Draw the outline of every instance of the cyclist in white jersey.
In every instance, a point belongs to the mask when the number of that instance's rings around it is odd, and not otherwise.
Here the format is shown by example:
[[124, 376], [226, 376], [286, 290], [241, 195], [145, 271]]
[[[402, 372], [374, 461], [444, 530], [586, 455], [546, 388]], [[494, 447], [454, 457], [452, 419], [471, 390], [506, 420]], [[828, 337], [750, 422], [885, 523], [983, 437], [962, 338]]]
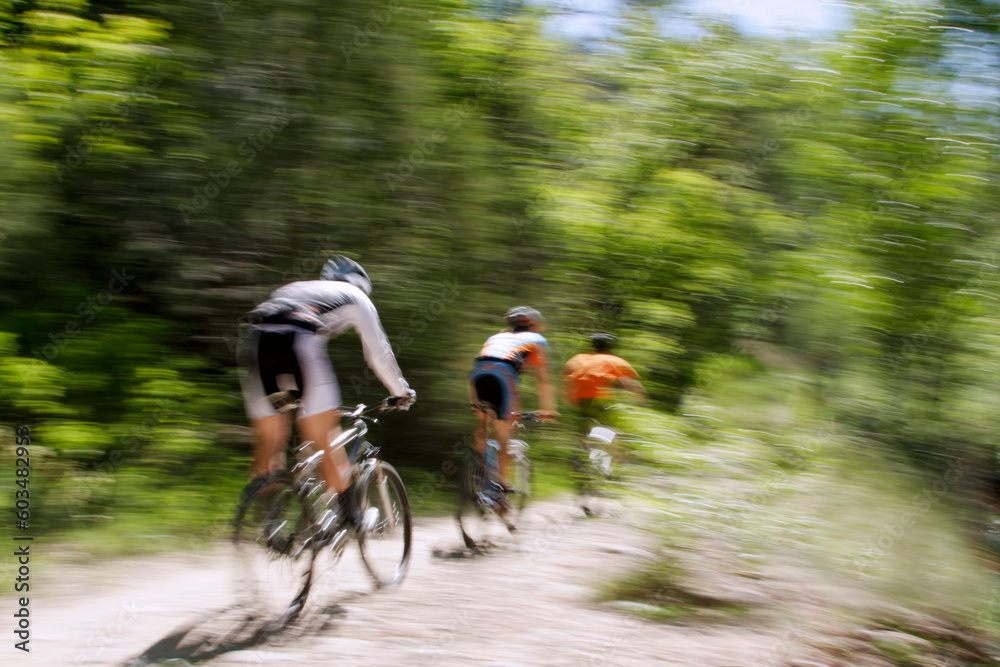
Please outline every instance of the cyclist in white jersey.
[[342, 404], [339, 387], [326, 350], [327, 339], [353, 327], [359, 334], [367, 363], [397, 401], [396, 405], [405, 409], [416, 400], [416, 395], [403, 378], [375, 308], [370, 299], [371, 283], [366, 271], [354, 261], [342, 256], [335, 256], [326, 263], [318, 280], [293, 282], [277, 289], [247, 316], [253, 330], [242, 346], [240, 357], [245, 371], [241, 380], [243, 394], [255, 441], [253, 476], [260, 477], [283, 468], [285, 447], [289, 436], [291, 415], [275, 407], [274, 401], [291, 398], [300, 400], [297, 421], [302, 438], [325, 448], [328, 454], [322, 458], [321, 473], [326, 484], [326, 503], [331, 504], [335, 493], [339, 498], [341, 519], [357, 520], [355, 509], [345, 491], [349, 480], [349, 462], [343, 447], [329, 448], [341, 433], [338, 416], [334, 411]]

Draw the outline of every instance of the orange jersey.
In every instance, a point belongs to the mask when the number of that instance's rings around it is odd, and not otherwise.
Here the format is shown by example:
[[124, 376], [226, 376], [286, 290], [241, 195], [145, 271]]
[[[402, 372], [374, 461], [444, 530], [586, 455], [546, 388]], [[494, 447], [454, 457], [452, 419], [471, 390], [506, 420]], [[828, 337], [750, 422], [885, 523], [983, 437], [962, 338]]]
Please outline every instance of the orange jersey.
[[566, 396], [573, 401], [598, 398], [612, 398], [612, 390], [618, 379], [623, 377], [638, 378], [638, 374], [628, 362], [614, 355], [605, 353], [577, 354], [567, 362], [563, 370], [563, 374], [569, 384]]

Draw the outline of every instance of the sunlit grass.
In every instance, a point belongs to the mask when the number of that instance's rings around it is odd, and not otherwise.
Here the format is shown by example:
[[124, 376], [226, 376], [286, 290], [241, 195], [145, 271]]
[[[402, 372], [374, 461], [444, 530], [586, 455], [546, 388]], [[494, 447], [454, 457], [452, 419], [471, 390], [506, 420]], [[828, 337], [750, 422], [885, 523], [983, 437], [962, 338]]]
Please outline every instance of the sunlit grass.
[[685, 585], [683, 567], [671, 558], [662, 558], [646, 568], [631, 573], [616, 581], [605, 583], [598, 592], [598, 599], [605, 601], [621, 600], [638, 603], [627, 608], [650, 620], [667, 623], [707, 621], [716, 622], [738, 622], [750, 611], [746, 605], [737, 604], [693, 591]]
[[[949, 496], [962, 470], [945, 479], [929, 478], [888, 454], [876, 443], [851, 440], [819, 417], [821, 413], [810, 397], [812, 381], [806, 376], [757, 371], [748, 375], [744, 369], [732, 376], [717, 377], [708, 393], [698, 396], [676, 416], [631, 413], [627, 423], [642, 459], [648, 463], [634, 482], [634, 494], [652, 500], [647, 527], [661, 534], [664, 552], [641, 570], [606, 586], [603, 597], [640, 601], [658, 597], [656, 591], [677, 591], [692, 576], [722, 581], [735, 576], [767, 590], [767, 582], [806, 571], [807, 585], [839, 591], [828, 603], [830, 617], [852, 617], [872, 622], [887, 607], [896, 606], [946, 619], [953, 624], [995, 632], [998, 613], [982, 614], [996, 586], [960, 522], [962, 515]], [[676, 598], [671, 604], [680, 619], [699, 600]], [[695, 566], [695, 573], [686, 570], [709, 559], [715, 570]], [[669, 613], [660, 620], [673, 621]]]

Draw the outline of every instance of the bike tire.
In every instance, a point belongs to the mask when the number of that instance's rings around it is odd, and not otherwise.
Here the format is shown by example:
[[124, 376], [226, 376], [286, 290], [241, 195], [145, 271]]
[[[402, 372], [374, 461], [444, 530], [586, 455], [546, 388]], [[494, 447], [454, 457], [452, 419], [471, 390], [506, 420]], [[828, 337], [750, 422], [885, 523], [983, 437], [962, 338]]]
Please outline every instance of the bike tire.
[[499, 492], [493, 487], [481, 454], [473, 451], [464, 463], [460, 479], [459, 502], [456, 511], [456, 519], [465, 547], [478, 554], [483, 555], [507, 536], [516, 531], [517, 523], [530, 495], [531, 471], [527, 457], [512, 457], [508, 471], [512, 484], [516, 482], [521, 489], [504, 497], [507, 507], [506, 511], [501, 510]]
[[394, 586], [402, 581], [408, 568], [412, 545], [412, 518], [408, 497], [402, 480], [398, 473], [390, 464], [380, 461], [376, 461], [364, 471], [356, 486], [356, 498], [361, 516], [361, 525], [358, 529], [357, 538], [363, 563], [379, 588]]
[[589, 517], [603, 514], [601, 507], [604, 503], [603, 498], [614, 497], [617, 470], [616, 453], [620, 448], [620, 434], [615, 433], [612, 439], [588, 436], [584, 437], [575, 466], [579, 483], [579, 496], [581, 509]]
[[476, 451], [470, 451], [463, 464], [459, 481], [459, 500], [455, 516], [465, 547], [480, 554], [488, 545], [489, 532], [488, 528], [489, 510], [484, 503], [483, 493], [488, 481], [488, 477], [483, 456]]
[[241, 592], [246, 596], [248, 604], [266, 617], [273, 627], [284, 627], [298, 616], [304, 607], [313, 581], [313, 566], [316, 558], [315, 529], [310, 508], [297, 493], [287, 472], [280, 472], [253, 480], [241, 493], [234, 522], [233, 540], [243, 565]]

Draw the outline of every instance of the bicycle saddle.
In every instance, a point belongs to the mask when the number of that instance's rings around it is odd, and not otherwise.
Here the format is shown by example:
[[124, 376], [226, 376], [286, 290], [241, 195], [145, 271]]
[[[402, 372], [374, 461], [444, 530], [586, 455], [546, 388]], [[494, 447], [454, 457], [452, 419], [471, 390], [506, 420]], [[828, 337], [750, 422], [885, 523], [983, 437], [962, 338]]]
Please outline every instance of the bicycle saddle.
[[295, 389], [288, 391], [279, 391], [272, 393], [267, 396], [272, 405], [279, 414], [283, 414], [299, 408], [301, 404], [301, 393]]

